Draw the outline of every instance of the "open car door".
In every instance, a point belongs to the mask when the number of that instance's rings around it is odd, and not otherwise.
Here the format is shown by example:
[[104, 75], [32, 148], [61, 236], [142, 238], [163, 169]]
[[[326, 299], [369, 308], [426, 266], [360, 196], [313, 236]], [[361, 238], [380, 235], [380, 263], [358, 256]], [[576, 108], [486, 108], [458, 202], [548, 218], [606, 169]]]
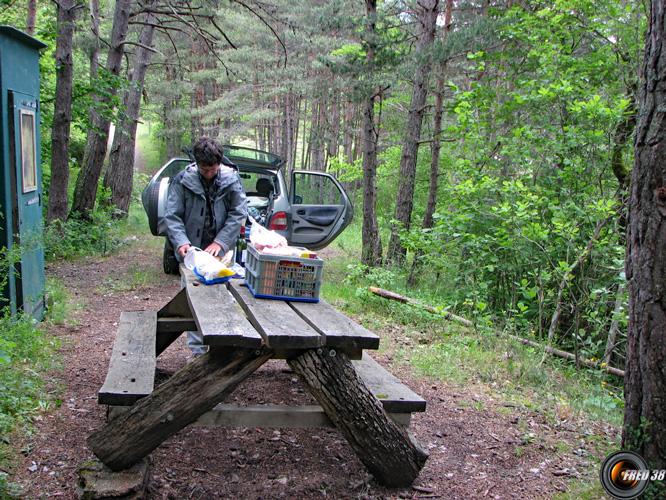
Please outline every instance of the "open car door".
[[308, 171], [293, 171], [291, 179], [290, 199], [291, 205], [291, 218], [292, 222], [289, 241], [291, 245], [302, 246], [315, 250], [325, 247], [337, 237], [351, 221], [353, 216], [353, 207], [345, 190], [332, 175], [320, 172]]

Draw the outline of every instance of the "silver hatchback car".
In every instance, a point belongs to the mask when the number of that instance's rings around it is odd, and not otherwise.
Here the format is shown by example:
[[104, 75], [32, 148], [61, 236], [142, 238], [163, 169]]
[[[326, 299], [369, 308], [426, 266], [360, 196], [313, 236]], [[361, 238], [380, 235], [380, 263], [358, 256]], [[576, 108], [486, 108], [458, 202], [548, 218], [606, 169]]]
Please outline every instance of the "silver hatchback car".
[[[291, 245], [300, 246], [315, 250], [323, 248], [332, 242], [349, 224], [353, 217], [353, 206], [342, 185], [330, 174], [313, 171], [293, 171], [288, 188], [283, 172], [284, 162], [281, 157], [267, 152], [238, 146], [224, 145], [225, 161], [236, 167], [247, 196], [249, 214], [260, 224], [283, 235]], [[190, 158], [173, 158], [157, 171], [142, 192], [142, 203], [147, 214], [151, 233], [156, 236], [166, 236], [166, 228], [163, 220], [170, 180], [194, 161]], [[178, 266], [170, 241], [166, 238], [163, 257], [164, 273], [178, 274]]]

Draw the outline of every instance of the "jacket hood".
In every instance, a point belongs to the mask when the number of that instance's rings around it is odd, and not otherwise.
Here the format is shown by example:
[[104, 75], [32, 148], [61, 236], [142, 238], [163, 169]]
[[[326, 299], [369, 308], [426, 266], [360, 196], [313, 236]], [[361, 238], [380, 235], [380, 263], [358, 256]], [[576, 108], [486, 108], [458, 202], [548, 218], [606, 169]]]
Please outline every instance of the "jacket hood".
[[[204, 196], [203, 186], [200, 180], [198, 170], [196, 164], [192, 163], [180, 174], [182, 177], [182, 185], [196, 194]], [[238, 174], [236, 170], [221, 164], [220, 167], [219, 172], [215, 180], [219, 192], [236, 182], [239, 182]]]

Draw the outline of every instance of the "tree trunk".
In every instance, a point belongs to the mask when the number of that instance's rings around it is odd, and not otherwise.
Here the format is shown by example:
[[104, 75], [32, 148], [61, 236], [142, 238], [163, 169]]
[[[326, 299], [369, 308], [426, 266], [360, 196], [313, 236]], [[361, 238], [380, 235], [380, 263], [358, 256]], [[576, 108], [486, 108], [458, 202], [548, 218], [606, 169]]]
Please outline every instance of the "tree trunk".
[[130, 85], [124, 97], [125, 114], [116, 128], [114, 139], [110, 154], [110, 163], [103, 184], [111, 189], [111, 202], [123, 218], [127, 216], [131, 199], [133, 183], [135, 144], [137, 125], [144, 81], [146, 73], [152, 54], [151, 49], [156, 15], [148, 13], [145, 20], [148, 24], [144, 25], [139, 38], [140, 47], [136, 49], [135, 62]]
[[326, 152], [327, 156], [326, 163], [328, 165], [331, 157], [337, 157], [339, 148], [340, 117], [339, 100], [339, 96], [334, 89], [330, 99], [330, 111], [328, 115], [329, 118], [324, 122], [327, 124], [327, 145]]
[[[98, 75], [98, 70], [99, 62], [98, 64], [99, 50], [99, 31], [100, 27], [99, 14], [99, 0], [89, 0], [89, 6], [91, 22], [91, 31], [94, 37], [94, 41], [91, 45], [89, 56], [90, 66], [90, 79], [93, 84]], [[93, 109], [91, 109], [90, 119], [92, 124]]]
[[[444, 80], [446, 67], [446, 63], [442, 63], [438, 69], [438, 73], [435, 94], [435, 104], [433, 122], [433, 135], [431, 145], [431, 160], [429, 184], [428, 196], [422, 226], [423, 229], [428, 229], [433, 227], [433, 216], [436, 209], [438, 189], [439, 169], [441, 145], [441, 127], [443, 112], [443, 94], [445, 81]], [[411, 287], [415, 286], [421, 259], [423, 252], [418, 249], [414, 256], [406, 284]], [[442, 39], [446, 38], [450, 30], [451, 17], [453, 0], [447, 0], [446, 3]]]
[[303, 115], [303, 125], [302, 127], [303, 131], [301, 145], [301, 156], [300, 169], [304, 169], [306, 164], [307, 158], [307, 151], [309, 148], [308, 144], [310, 144], [306, 140], [308, 127], [306, 126], [307, 122], [308, 110], [308, 98], [304, 98]]
[[[167, 158], [172, 158], [181, 154], [182, 144], [182, 134], [178, 120], [176, 111], [180, 108], [181, 97], [179, 93], [170, 93], [166, 97], [163, 105], [164, 111], [164, 123], [165, 127], [164, 136]], [[165, 73], [167, 85], [171, 86], [176, 84], [178, 77], [177, 66], [168, 64], [165, 67]]]
[[[431, 145], [431, 163], [429, 189], [427, 203], [422, 226], [424, 228], [432, 228], [433, 224], [433, 216], [436, 208], [437, 200], [441, 140], [443, 108], [444, 74], [446, 67], [445, 62], [439, 69], [437, 80], [435, 95], [435, 105], [433, 121], [433, 135]], [[450, 30], [453, 0], [446, 0], [443, 33], [443, 38], [447, 37]]]
[[[26, 33], [32, 35], [34, 34], [36, 17], [37, 4], [37, 0], [28, 0], [27, 5]], [[58, 10], [65, 8], [62, 4], [58, 4]]]
[[324, 97], [319, 97], [316, 102], [316, 109], [313, 105], [312, 124], [309, 149], [310, 155], [309, 170], [314, 170], [321, 171], [325, 169], [325, 140], [324, 117], [324, 112], [327, 102]]
[[635, 162], [632, 174], [627, 243], [626, 274], [630, 293], [626, 372], [625, 381], [625, 407], [622, 448], [635, 451], [644, 457], [652, 469], [666, 469], [666, 370], [666, 289], [663, 284], [666, 274], [666, 155], [666, 121], [664, 117], [666, 102], [666, 51], [664, 33], [666, 26], [666, 0], [652, 0], [650, 22], [646, 42], [639, 100], [640, 108], [635, 141]]
[[607, 364], [611, 363], [612, 356], [617, 344], [617, 338], [619, 334], [619, 318], [622, 313], [622, 308], [624, 301], [625, 286], [623, 283], [618, 286], [616, 293], [616, 298], [614, 307], [605, 350], [603, 357], [603, 362]]
[[47, 215], [47, 221], [51, 222], [57, 219], [63, 221], [67, 218], [68, 203], [69, 153], [70, 127], [72, 116], [72, 99], [73, 65], [72, 48], [77, 8], [76, 0], [60, 0], [57, 7], [56, 68], [57, 68], [55, 102], [52, 128], [51, 161], [51, 174]]
[[343, 131], [343, 149], [344, 161], [350, 164], [353, 163], [353, 148], [354, 126], [355, 116], [353, 103], [350, 100], [345, 103], [344, 115], [343, 122], [344, 120]]
[[[94, 208], [95, 204], [99, 179], [106, 154], [108, 137], [110, 126], [109, 120], [95, 113], [93, 122], [88, 135], [82, 168], [77, 180], [72, 209], [72, 213], [87, 217]], [[112, 75], [119, 76], [124, 50], [124, 42], [127, 34], [129, 18], [133, 0], [117, 0], [115, 7], [113, 25], [110, 46], [107, 58], [106, 70]], [[107, 94], [99, 98], [99, 102], [103, 105], [110, 106], [112, 95], [115, 95], [115, 89], [108, 89]]]
[[320, 404], [333, 424], [339, 429], [352, 447], [359, 458], [381, 484], [392, 487], [402, 487], [410, 485], [416, 478], [428, 457], [427, 453], [397, 424], [388, 417], [381, 404], [360, 379], [346, 355], [326, 350], [320, 354], [311, 350], [287, 362], [307, 385], [310, 391]]
[[[376, 208], [377, 197], [376, 188], [377, 148], [379, 132], [375, 126], [374, 109], [376, 94], [375, 87], [365, 89], [370, 93], [364, 103], [363, 118], [363, 211], [362, 234], [362, 263], [368, 266], [373, 267], [381, 265], [382, 257], [382, 245], [377, 223]], [[365, 0], [366, 8], [366, 24], [365, 28], [366, 60], [367, 71], [372, 74], [375, 61], [376, 44], [374, 40], [376, 29], [376, 0]]]
[[402, 246], [398, 232], [402, 229], [409, 230], [411, 225], [416, 168], [420, 135], [427, 93], [428, 78], [431, 66], [429, 52], [434, 40], [439, 0], [428, 0], [420, 4], [417, 10], [419, 23], [422, 28], [419, 37], [416, 50], [416, 62], [417, 66], [414, 76], [413, 90], [401, 158], [399, 179], [400, 179], [396, 203], [395, 218], [399, 225], [392, 227], [387, 256], [387, 263], [401, 264], [404, 260], [406, 251]]

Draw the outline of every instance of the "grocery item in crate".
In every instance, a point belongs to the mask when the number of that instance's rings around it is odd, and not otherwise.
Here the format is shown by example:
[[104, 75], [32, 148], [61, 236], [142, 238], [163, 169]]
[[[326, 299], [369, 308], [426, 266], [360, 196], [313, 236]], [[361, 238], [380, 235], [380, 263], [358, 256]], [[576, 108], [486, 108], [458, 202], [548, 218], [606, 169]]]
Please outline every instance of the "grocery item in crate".
[[269, 248], [287, 247], [288, 245], [286, 238], [274, 231], [266, 229], [253, 219], [250, 234], [250, 243], [259, 251]]
[[238, 277], [233, 269], [227, 267], [224, 263], [208, 253], [196, 247], [191, 246], [188, 250], [183, 262], [187, 268], [193, 271], [199, 280], [207, 285], [221, 283], [228, 281], [234, 277]]
[[291, 257], [310, 258], [316, 258], [317, 254], [303, 247], [285, 246], [287, 247], [282, 247], [272, 248], [268, 247], [261, 250], [262, 254], [274, 255]]
[[309, 257], [274, 255], [258, 251], [251, 244], [248, 248], [248, 256], [246, 264], [246, 283], [249, 289], [255, 297], [293, 301], [318, 302], [323, 270], [323, 260], [317, 257], [309, 258], [313, 253], [304, 248], [292, 247], [298, 249], [298, 253], [307, 255]]

